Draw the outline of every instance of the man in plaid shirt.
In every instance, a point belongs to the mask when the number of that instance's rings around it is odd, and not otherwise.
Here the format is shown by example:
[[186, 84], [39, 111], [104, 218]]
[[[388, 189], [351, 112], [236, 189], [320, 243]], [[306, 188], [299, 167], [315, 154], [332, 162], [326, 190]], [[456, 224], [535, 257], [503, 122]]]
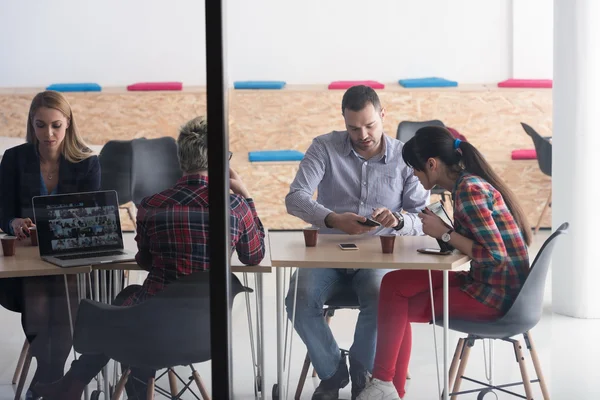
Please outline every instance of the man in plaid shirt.
[[[143, 199], [138, 211], [136, 240], [138, 245], [136, 260], [140, 267], [149, 272], [142, 286], [132, 285], [126, 288], [118, 295], [113, 304], [126, 306], [142, 302], [161, 291], [169, 284], [183, 276], [210, 268], [209, 251], [209, 227], [207, 133], [206, 121], [202, 118], [195, 118], [182, 127], [178, 140], [178, 154], [183, 176], [172, 188]], [[241, 262], [247, 265], [257, 265], [262, 261], [265, 251], [263, 226], [256, 212], [254, 203], [242, 180], [234, 170], [230, 169], [231, 207], [230, 213], [231, 249], [236, 251]], [[98, 374], [110, 359], [103, 355], [82, 355], [78, 361], [74, 361], [70, 370], [63, 379], [49, 385], [36, 385], [35, 393], [49, 400], [80, 400], [86, 385]], [[146, 388], [130, 378], [127, 389], [128, 399], [144, 399]], [[131, 374], [144, 383], [155, 371], [131, 370]]]

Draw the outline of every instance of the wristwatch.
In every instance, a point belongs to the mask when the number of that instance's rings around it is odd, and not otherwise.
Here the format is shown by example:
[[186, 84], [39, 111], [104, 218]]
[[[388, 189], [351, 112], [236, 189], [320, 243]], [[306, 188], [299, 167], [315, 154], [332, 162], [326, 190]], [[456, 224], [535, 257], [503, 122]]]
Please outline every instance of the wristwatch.
[[404, 218], [402, 213], [398, 212], [393, 212], [394, 217], [398, 220], [398, 223], [393, 229], [397, 231], [401, 230], [404, 226]]
[[454, 229], [450, 229], [450, 230], [442, 235], [441, 239], [444, 243], [448, 243], [451, 239], [451, 233], [454, 232]]

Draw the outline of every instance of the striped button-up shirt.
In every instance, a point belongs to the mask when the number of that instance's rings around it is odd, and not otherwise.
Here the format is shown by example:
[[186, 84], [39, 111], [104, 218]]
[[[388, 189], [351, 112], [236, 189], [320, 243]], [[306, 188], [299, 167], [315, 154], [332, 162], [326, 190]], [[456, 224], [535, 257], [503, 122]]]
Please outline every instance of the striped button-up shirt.
[[[138, 210], [136, 239], [139, 250], [135, 259], [141, 267], [149, 272], [141, 289], [126, 301], [124, 305], [129, 305], [141, 302], [161, 291], [170, 283], [183, 276], [210, 268], [209, 251], [209, 227], [208, 178], [199, 174], [181, 177], [175, 186], [162, 192], [143, 199]], [[247, 265], [257, 265], [262, 261], [265, 251], [263, 226], [257, 214], [252, 199], [245, 199], [238, 195], [231, 194], [230, 234], [232, 253], [234, 248], [241, 262]]]
[[501, 194], [486, 181], [475, 175], [463, 173], [455, 185], [454, 194], [454, 223], [456, 232], [474, 241], [472, 248], [472, 258], [470, 272], [458, 272], [465, 278], [462, 290], [482, 303], [505, 312], [511, 305], [526, 279], [529, 269], [528, 253], [522, 233], [515, 221]]
[[[346, 131], [334, 131], [314, 139], [300, 164], [299, 169], [286, 198], [286, 205], [289, 213], [319, 228], [321, 233], [344, 233], [331, 228], [327, 228], [324, 221], [326, 216], [332, 212], [341, 213], [350, 212], [363, 216], [370, 216], [375, 208], [384, 207], [392, 211], [407, 211], [404, 215], [405, 225], [400, 231], [381, 227], [369, 233], [375, 235], [393, 233], [403, 235], [422, 235], [422, 225], [417, 213], [427, 206], [429, 199], [429, 191], [425, 190], [413, 173], [412, 169], [405, 164], [401, 156], [403, 143], [384, 134], [385, 147], [381, 154], [365, 161], [353, 148], [349, 135]], [[316, 200], [312, 197], [317, 190]]]

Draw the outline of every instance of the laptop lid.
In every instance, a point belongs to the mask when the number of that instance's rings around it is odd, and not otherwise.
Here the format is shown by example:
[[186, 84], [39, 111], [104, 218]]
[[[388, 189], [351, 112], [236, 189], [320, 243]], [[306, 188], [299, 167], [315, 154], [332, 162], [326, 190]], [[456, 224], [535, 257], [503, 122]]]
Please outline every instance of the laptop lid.
[[34, 215], [37, 230], [40, 254], [42, 256], [52, 256], [77, 253], [94, 252], [106, 250], [123, 250], [124, 247], [120, 221], [117, 195], [116, 191], [100, 191], [96, 192], [76, 193], [59, 195], [37, 196], [32, 199]]

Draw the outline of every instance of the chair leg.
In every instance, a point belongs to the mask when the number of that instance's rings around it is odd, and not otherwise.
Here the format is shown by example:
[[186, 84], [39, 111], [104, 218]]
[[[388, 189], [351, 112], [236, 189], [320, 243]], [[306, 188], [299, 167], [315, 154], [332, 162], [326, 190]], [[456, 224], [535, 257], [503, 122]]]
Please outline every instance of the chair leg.
[[307, 353], [304, 362], [303, 367], [301, 371], [300, 376], [296, 390], [294, 398], [296, 400], [300, 400], [301, 395], [306, 379], [311, 362], [309, 354]]
[[[466, 369], [471, 349], [474, 344], [474, 340], [469, 338], [463, 340], [466, 342], [463, 345], [463, 350], [460, 356], [460, 363], [456, 377], [452, 389], [452, 393], [455, 393], [459, 391], [462, 382], [462, 378]], [[457, 395], [451, 396], [451, 400], [457, 400]]]
[[192, 367], [193, 371], [192, 375], [195, 382], [200, 392], [201, 396], [204, 400], [210, 400], [210, 396], [203, 383], [199, 373]]
[[524, 332], [523, 336], [533, 362], [535, 371], [537, 376], [544, 400], [550, 400], [550, 396], [549, 393], [538, 357], [537, 351], [534, 345], [530, 332]]
[[179, 393], [177, 381], [177, 377], [172, 369], [169, 369], [168, 372], [169, 383], [171, 395], [174, 397]]
[[547, 211], [550, 207], [551, 206], [552, 194], [552, 190], [550, 190], [550, 193], [548, 197], [544, 207], [541, 213], [534, 231], [534, 234], [537, 234], [540, 228], [543, 219]]
[[461, 338], [458, 342], [455, 351], [454, 356], [451, 363], [449, 373], [449, 382], [455, 381], [458, 365], [461, 358], [462, 357], [460, 357], [463, 351], [465, 343], [465, 339]]
[[533, 400], [533, 393], [526, 366], [522, 349], [521, 342], [518, 340], [511, 340], [520, 369], [524, 387], [527, 400]]
[[21, 369], [19, 378], [18, 383], [15, 394], [15, 400], [20, 400], [21, 396], [27, 377], [32, 359], [31, 347], [28, 347], [23, 364]]
[[15, 370], [12, 381], [12, 384], [16, 384], [18, 382], [23, 366], [27, 354], [29, 349], [29, 343], [27, 339], [25, 339]]
[[111, 398], [111, 400], [120, 400], [125, 388], [125, 386], [128, 380], [130, 372], [130, 369], [126, 369], [123, 373], [114, 390], [114, 392]]
[[148, 400], [154, 400], [155, 382], [155, 377], [152, 377], [148, 379], [147, 389], [146, 398]]

